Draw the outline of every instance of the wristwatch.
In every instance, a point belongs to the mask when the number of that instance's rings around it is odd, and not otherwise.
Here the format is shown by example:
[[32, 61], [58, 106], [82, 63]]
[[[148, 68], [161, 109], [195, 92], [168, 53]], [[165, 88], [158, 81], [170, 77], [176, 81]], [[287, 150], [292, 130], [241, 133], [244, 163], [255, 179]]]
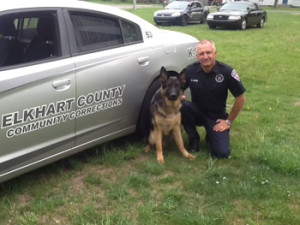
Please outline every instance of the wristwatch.
[[230, 127], [231, 123], [227, 118], [226, 122]]

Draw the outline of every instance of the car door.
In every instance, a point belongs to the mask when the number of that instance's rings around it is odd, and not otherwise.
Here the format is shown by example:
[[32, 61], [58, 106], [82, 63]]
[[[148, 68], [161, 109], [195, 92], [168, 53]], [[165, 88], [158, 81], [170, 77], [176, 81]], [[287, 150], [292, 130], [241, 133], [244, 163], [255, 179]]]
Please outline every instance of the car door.
[[201, 21], [203, 10], [201, 9], [201, 5], [199, 3], [195, 2], [193, 2], [192, 4], [191, 2], [190, 9], [190, 17], [191, 22], [197, 22]]
[[[73, 63], [64, 50], [68, 44], [64, 35], [65, 28], [58, 27], [63, 16], [58, 10], [53, 9], [44, 11], [32, 10], [13, 12], [6, 12], [5, 15], [0, 15], [0, 30], [1, 36], [7, 38], [7, 42], [12, 41], [12, 45], [6, 42], [7, 46], [19, 47], [7, 51], [2, 58], [2, 62], [0, 66], [0, 119], [1, 123], [0, 130], [0, 180], [23, 173], [43, 164], [50, 162], [54, 158], [59, 158], [62, 153], [74, 146], [75, 120], [70, 119], [69, 114], [75, 110], [75, 91], [76, 87]], [[5, 33], [7, 27], [11, 27], [9, 33]], [[5, 22], [5, 28], [3, 29], [1, 22]]]
[[145, 83], [145, 74], [150, 61], [151, 47], [145, 47], [143, 41], [141, 31], [139, 26], [133, 23], [117, 17], [92, 11], [90, 12], [83, 12], [74, 10], [70, 10], [66, 12], [66, 18], [69, 18], [69, 32], [74, 34], [73, 57], [76, 67], [77, 96], [77, 100], [76, 104], [77, 108], [76, 113], [76, 145], [89, 144], [104, 138], [116, 138], [122, 134], [134, 131], [140, 107], [144, 96], [142, 83]]
[[250, 4], [249, 7], [250, 5], [250, 10], [248, 20], [248, 25], [254, 25], [259, 24], [261, 16], [261, 13], [256, 4]]

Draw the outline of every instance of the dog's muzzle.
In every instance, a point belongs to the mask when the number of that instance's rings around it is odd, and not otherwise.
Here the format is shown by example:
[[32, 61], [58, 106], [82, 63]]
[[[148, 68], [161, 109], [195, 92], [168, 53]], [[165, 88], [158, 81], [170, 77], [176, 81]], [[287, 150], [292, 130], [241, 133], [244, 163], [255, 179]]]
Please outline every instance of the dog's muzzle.
[[168, 96], [168, 100], [173, 101], [177, 100], [179, 95], [177, 93], [173, 93], [169, 95]]

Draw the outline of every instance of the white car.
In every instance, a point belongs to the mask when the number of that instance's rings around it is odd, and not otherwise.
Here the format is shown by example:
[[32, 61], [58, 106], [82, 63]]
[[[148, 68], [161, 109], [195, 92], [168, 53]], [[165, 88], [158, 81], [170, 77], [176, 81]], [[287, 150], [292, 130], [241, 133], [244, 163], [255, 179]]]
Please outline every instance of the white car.
[[158, 76], [162, 65], [169, 70], [179, 72], [189, 64], [195, 61], [195, 47], [199, 40], [186, 34], [159, 29], [146, 21], [124, 10], [108, 6], [72, 0], [26, 1], [9, 0], [1, 3], [0, 8], [0, 169], [0, 182], [4, 181], [36, 168], [110, 140], [142, 130], [145, 119], [144, 115], [148, 108], [152, 96], [160, 86]]

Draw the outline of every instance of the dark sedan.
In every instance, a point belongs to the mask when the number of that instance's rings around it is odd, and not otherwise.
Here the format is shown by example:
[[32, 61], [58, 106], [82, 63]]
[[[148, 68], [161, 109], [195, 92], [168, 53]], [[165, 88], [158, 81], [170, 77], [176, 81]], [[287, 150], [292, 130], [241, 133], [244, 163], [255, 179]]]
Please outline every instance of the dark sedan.
[[196, 1], [174, 1], [169, 4], [162, 10], [159, 10], [154, 13], [154, 21], [157, 25], [170, 24], [179, 24], [183, 26], [187, 25], [189, 23], [204, 23], [206, 20], [206, 18], [209, 13], [209, 8], [205, 6], [202, 2]]
[[214, 29], [217, 27], [236, 28], [244, 30], [248, 27], [252, 26], [256, 26], [260, 28], [264, 27], [264, 24], [267, 20], [267, 13], [264, 9], [263, 11], [258, 4], [250, 2], [228, 2], [219, 9], [218, 12], [210, 13], [207, 17], [207, 23], [210, 29]]

